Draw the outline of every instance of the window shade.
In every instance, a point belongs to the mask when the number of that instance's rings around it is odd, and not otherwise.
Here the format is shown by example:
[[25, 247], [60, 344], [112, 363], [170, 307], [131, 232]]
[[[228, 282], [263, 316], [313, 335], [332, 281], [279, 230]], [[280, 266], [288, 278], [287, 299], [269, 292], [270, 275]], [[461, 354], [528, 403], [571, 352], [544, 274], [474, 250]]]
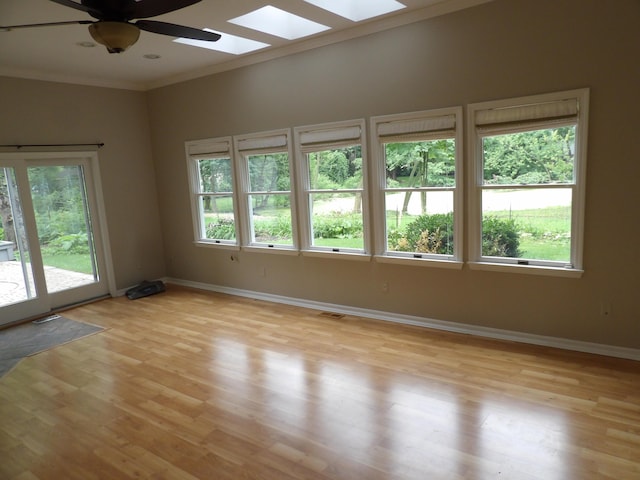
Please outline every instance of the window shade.
[[264, 149], [280, 147], [283, 147], [287, 145], [287, 136], [283, 134], [279, 135], [241, 139], [237, 143], [238, 150], [242, 151]]
[[230, 148], [230, 141], [219, 141], [221, 142], [202, 143], [194, 144], [190, 144], [187, 149], [190, 156], [204, 156], [208, 154], [216, 154], [229, 152]]
[[535, 104], [523, 105], [479, 110], [475, 112], [475, 122], [477, 126], [485, 127], [502, 125], [507, 124], [526, 123], [544, 120], [567, 119], [577, 119], [578, 109], [578, 98]]
[[442, 116], [395, 121], [380, 123], [377, 127], [377, 132], [378, 136], [382, 137], [413, 134], [435, 132], [454, 132], [456, 124], [454, 115], [444, 115]]
[[337, 129], [315, 130], [304, 131], [300, 133], [300, 143], [303, 145], [308, 145], [325, 143], [340, 142], [350, 140], [359, 140], [361, 135], [361, 130], [360, 126], [356, 125]]

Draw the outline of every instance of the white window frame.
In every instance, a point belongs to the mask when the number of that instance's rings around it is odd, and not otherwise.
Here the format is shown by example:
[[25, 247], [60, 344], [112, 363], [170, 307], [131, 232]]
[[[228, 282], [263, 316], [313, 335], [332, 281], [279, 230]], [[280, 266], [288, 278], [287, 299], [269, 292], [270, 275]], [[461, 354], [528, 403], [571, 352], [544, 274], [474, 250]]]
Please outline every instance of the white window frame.
[[[234, 150], [238, 170], [239, 198], [239, 209], [242, 213], [239, 223], [242, 231], [242, 236], [245, 240], [242, 245], [243, 250], [254, 250], [262, 252], [272, 252], [298, 254], [298, 241], [294, 167], [290, 129], [282, 129], [265, 132], [234, 136]], [[252, 210], [250, 199], [252, 195], [271, 194], [289, 194], [292, 226], [292, 245], [274, 244], [255, 241]], [[261, 155], [271, 153], [286, 153], [288, 157], [290, 186], [290, 191], [251, 191], [248, 157], [252, 155]]]
[[[580, 277], [583, 272], [583, 248], [588, 122], [589, 90], [585, 88], [568, 91], [472, 104], [468, 105], [468, 116], [469, 148], [473, 174], [469, 176], [469, 202], [470, 222], [469, 250], [470, 268], [475, 269], [541, 275], [572, 277]], [[482, 257], [482, 191], [487, 188], [483, 183], [483, 161], [482, 140], [484, 136], [513, 133], [563, 125], [576, 125], [576, 134], [574, 178], [573, 182], [554, 185], [531, 185], [530, 188], [567, 188], [572, 189], [571, 224], [571, 250], [569, 262], [561, 262], [512, 258]], [[516, 188], [529, 188], [526, 184]]]
[[[239, 216], [235, 167], [232, 144], [232, 136], [193, 141], [185, 141], [185, 147], [188, 170], [191, 201], [192, 220], [194, 231], [194, 244], [201, 246], [219, 247], [239, 250], [242, 235]], [[213, 192], [200, 192], [200, 174], [198, 166], [200, 160], [213, 159], [216, 158], [229, 158], [232, 181], [233, 191], [224, 193], [231, 193], [233, 200], [233, 207], [235, 231], [235, 240], [217, 239], [206, 239], [204, 213], [201, 207], [200, 197], [211, 196]]]
[[[371, 257], [369, 217], [368, 180], [367, 166], [368, 162], [365, 123], [364, 119], [353, 120], [297, 127], [294, 128], [295, 152], [297, 170], [299, 228], [301, 251], [304, 256], [326, 256], [334, 258], [338, 256], [347, 259], [369, 261]], [[312, 218], [310, 196], [315, 193], [322, 193], [322, 191], [312, 190], [310, 186], [309, 169], [307, 154], [351, 145], [359, 145], [361, 149], [363, 184], [362, 189], [352, 189], [344, 190], [345, 194], [360, 192], [362, 196], [363, 236], [363, 249], [343, 248], [333, 248], [313, 245]]]
[[[460, 269], [463, 265], [463, 169], [463, 107], [446, 108], [400, 114], [371, 117], [372, 153], [375, 164], [376, 184], [374, 206], [374, 237], [376, 249], [374, 257], [376, 261], [386, 263], [398, 263], [410, 265]], [[425, 141], [452, 138], [455, 142], [455, 183], [453, 187], [420, 187], [415, 189], [416, 192], [453, 191], [454, 239], [454, 253], [450, 255], [390, 251], [387, 244], [386, 205], [385, 195], [388, 190], [386, 183], [386, 170], [385, 143], [411, 141]]]

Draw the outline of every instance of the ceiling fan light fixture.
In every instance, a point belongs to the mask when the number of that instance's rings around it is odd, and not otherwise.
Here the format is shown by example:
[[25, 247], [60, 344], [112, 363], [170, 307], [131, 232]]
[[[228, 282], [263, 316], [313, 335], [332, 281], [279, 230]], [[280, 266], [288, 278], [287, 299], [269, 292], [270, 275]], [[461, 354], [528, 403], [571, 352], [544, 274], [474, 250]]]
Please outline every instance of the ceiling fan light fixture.
[[99, 21], [89, 25], [89, 32], [95, 41], [105, 46], [110, 53], [122, 53], [132, 45], [136, 43], [140, 35], [140, 29], [136, 26], [127, 22], [107, 21]]

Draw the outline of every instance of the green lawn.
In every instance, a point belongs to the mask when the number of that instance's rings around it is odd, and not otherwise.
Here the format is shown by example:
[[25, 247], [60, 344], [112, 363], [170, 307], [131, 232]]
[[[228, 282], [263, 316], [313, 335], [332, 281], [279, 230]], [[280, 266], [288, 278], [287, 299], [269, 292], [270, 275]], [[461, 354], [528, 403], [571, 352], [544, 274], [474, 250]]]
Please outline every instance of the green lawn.
[[538, 259], [560, 261], [570, 261], [571, 206], [560, 206], [537, 209], [506, 211], [499, 211], [489, 212], [490, 215], [503, 219], [514, 218], [521, 229], [520, 234], [520, 249], [522, 258]]
[[314, 246], [334, 248], [351, 248], [360, 249], [364, 248], [363, 242], [363, 238], [315, 238], [314, 241]]
[[570, 239], [564, 239], [560, 241], [541, 239], [534, 239], [531, 237], [520, 237], [520, 249], [522, 253], [521, 257], [525, 258], [550, 260], [559, 261], [570, 261]]
[[93, 274], [90, 256], [87, 254], [48, 254], [43, 250], [42, 255], [44, 265], [85, 274]]
[[386, 210], [386, 219], [387, 229], [392, 228], [402, 230], [409, 224], [420, 217], [415, 215], [406, 214], [399, 216], [397, 211], [393, 210]]

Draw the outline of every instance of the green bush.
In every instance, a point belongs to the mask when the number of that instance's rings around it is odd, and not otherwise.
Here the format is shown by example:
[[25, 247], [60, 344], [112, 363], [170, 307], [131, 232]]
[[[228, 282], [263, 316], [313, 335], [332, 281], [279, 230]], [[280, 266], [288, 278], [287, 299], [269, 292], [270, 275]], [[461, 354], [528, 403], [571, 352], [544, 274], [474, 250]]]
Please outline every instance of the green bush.
[[60, 236], [58, 232], [80, 231], [86, 228], [86, 224], [84, 211], [72, 207], [68, 210], [54, 210], [36, 211], [36, 219], [38, 227], [38, 234], [40, 241], [44, 244], [48, 244], [53, 242]]
[[235, 224], [233, 219], [218, 218], [215, 222], [207, 224], [206, 229], [206, 237], [208, 238], [224, 240], [230, 240], [235, 239]]
[[[442, 254], [452, 255], [454, 246], [453, 239], [454, 228], [453, 223], [453, 213], [444, 214], [422, 215], [407, 225], [404, 232], [395, 229], [388, 231], [388, 242], [390, 250], [399, 251]], [[483, 220], [482, 251], [483, 256], [516, 257], [520, 256], [519, 245], [520, 245], [518, 227], [514, 219], [508, 219], [504, 220], [489, 216]]]
[[79, 233], [77, 234], [72, 234], [62, 235], [55, 238], [45, 245], [44, 250], [50, 255], [71, 254], [89, 254], [89, 246], [87, 233]]
[[280, 215], [280, 216], [257, 220], [254, 223], [255, 238], [278, 240], [283, 239], [292, 239], [292, 232], [291, 219], [289, 215]]
[[453, 254], [453, 213], [444, 214], [422, 215], [408, 225], [406, 229], [405, 235], [410, 244], [415, 247], [414, 251], [428, 253]]
[[453, 254], [453, 213], [447, 214], [421, 215], [407, 225], [404, 232], [397, 230], [391, 230], [388, 234], [389, 250], [427, 253], [444, 254]]
[[359, 214], [348, 214], [335, 213], [327, 215], [314, 216], [313, 225], [314, 238], [360, 238], [363, 234], [363, 229], [362, 216]]
[[518, 257], [522, 254], [519, 249], [520, 244], [518, 226], [514, 219], [501, 219], [491, 216], [487, 216], [483, 218], [482, 231], [482, 256], [512, 257]]

